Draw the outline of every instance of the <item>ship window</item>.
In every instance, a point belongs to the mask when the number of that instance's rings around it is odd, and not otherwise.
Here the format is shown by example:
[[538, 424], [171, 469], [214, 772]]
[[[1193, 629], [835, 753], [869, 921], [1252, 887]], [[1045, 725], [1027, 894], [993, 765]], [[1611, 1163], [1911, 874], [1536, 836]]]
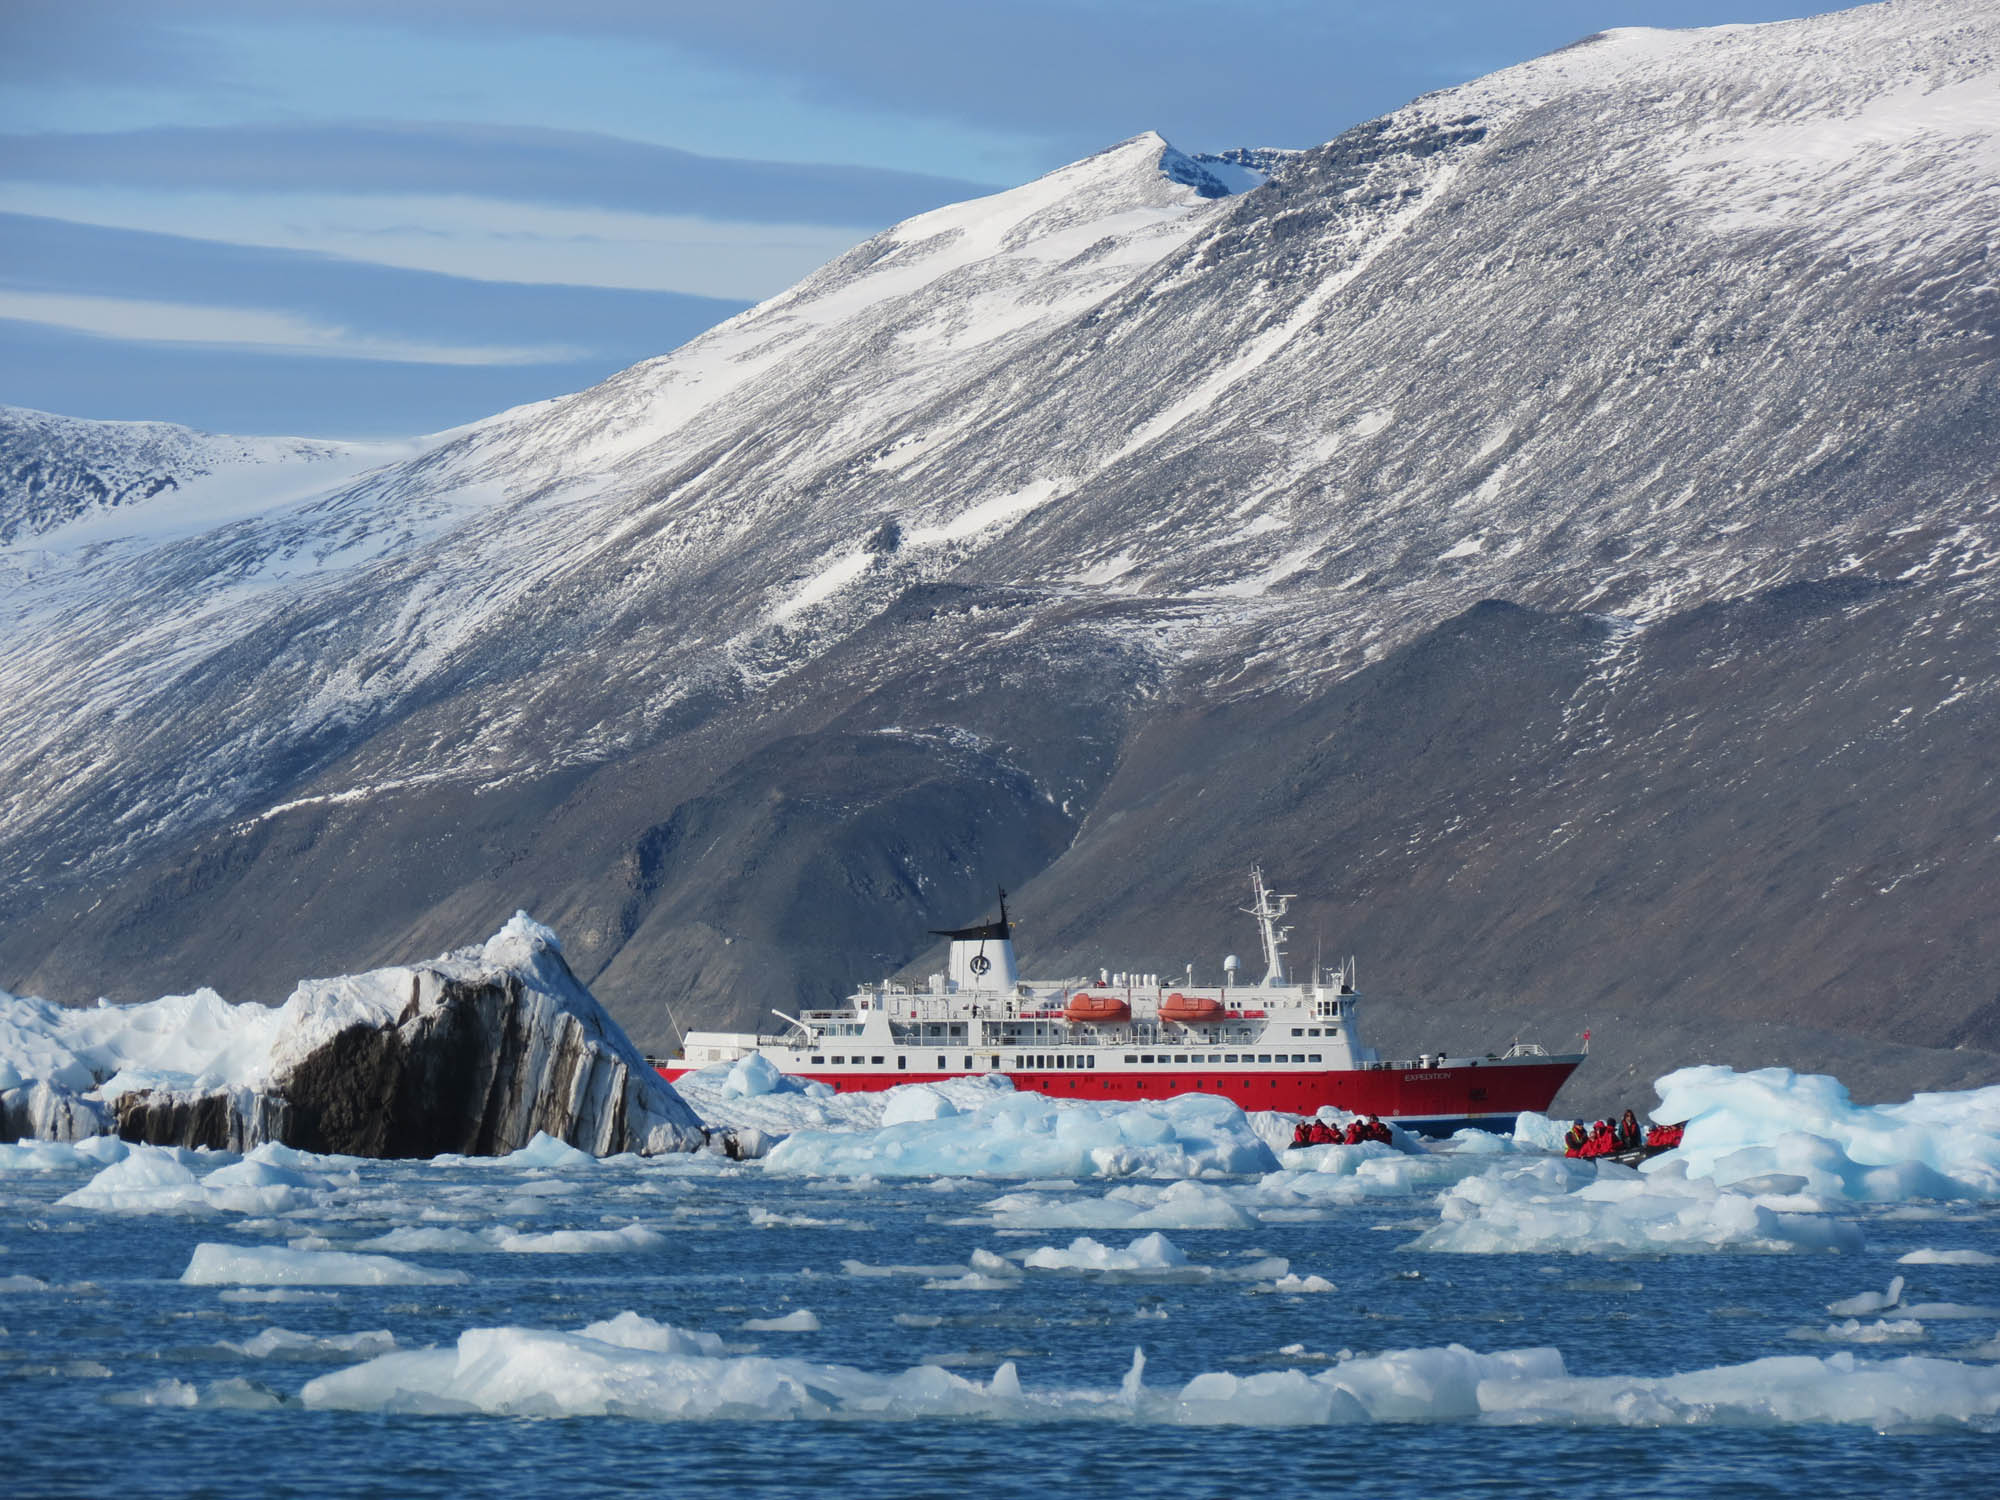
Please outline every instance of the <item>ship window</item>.
[[1155, 1056], [1148, 1054], [1140, 1057], [1139, 1061], [1143, 1064], [1153, 1064], [1155, 1061]]
[[1238, 1063], [1240, 1059], [1238, 1054], [1227, 1054], [1223, 1060], [1227, 1063]]
[[1311, 1054], [1309, 1057], [1309, 1061], [1316, 1063], [1321, 1062], [1323, 1059], [1321, 1054]]
[[964, 1069], [970, 1071], [973, 1067], [973, 1058], [969, 1055], [964, 1058], [963, 1063]]
[[1266, 1054], [1258, 1055], [1257, 1061], [1264, 1063], [1272, 1061], [1271, 1055]]
[[1124, 1055], [1123, 1062], [1128, 1065], [1135, 1064], [1138, 1060], [1137, 1055]]
[[1295, 1037], [1303, 1035], [1304, 1033], [1302, 1028], [1291, 1028], [1291, 1035]]
[[874, 1065], [880, 1065], [884, 1062], [884, 1058], [881, 1056], [873, 1056], [870, 1062]]
[[845, 1058], [841, 1056], [833, 1056], [830, 1061], [836, 1065], [844, 1064]]
[[1301, 1054], [1291, 1054], [1291, 1060], [1295, 1063], [1302, 1063], [1306, 1061], [1305, 1055]]
[[907, 1069], [908, 1063], [908, 1055], [899, 1053], [897, 1061], [899, 1069]]
[[945, 1071], [947, 1068], [947, 1058], [944, 1056], [939, 1056], [937, 1060], [937, 1067], [939, 1071]]
[[823, 1056], [812, 1056], [809, 1061], [813, 1065], [824, 1065], [825, 1060]]
[[1091, 1069], [1095, 1069], [1096, 1058], [1094, 1053], [1087, 1057], [1086, 1066]]

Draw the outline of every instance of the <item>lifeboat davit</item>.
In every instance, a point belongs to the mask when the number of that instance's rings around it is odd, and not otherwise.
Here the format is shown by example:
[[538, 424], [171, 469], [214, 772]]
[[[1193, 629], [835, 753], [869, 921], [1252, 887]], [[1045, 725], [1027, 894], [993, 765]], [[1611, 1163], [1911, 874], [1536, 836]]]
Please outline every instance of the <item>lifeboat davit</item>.
[[1066, 1019], [1072, 1023], [1095, 1023], [1099, 1024], [1128, 1022], [1131, 1018], [1131, 1007], [1126, 1001], [1115, 997], [1078, 992], [1073, 996], [1065, 1011]]
[[1181, 1024], [1209, 1024], [1222, 1021], [1225, 1017], [1225, 1008], [1220, 1000], [1204, 997], [1189, 997], [1174, 991], [1160, 1004], [1159, 1015], [1162, 1021]]

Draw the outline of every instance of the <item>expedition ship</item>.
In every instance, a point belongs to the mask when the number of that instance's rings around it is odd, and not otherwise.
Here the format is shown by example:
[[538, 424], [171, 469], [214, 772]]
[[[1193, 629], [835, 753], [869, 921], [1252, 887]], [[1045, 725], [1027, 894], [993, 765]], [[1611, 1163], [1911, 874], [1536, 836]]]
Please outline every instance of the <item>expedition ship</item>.
[[1310, 982], [1293, 984], [1287, 977], [1283, 918], [1293, 897], [1269, 891], [1260, 869], [1252, 869], [1249, 915], [1257, 922], [1266, 966], [1261, 982], [1237, 983], [1238, 958], [1225, 958], [1223, 985], [1166, 984], [1159, 975], [1101, 971], [1097, 980], [1025, 981], [1019, 976], [1003, 889], [998, 921], [933, 934], [950, 939], [947, 967], [922, 986], [884, 982], [858, 990], [842, 1008], [775, 1014], [789, 1026], [781, 1035], [691, 1031], [679, 1056], [657, 1065], [666, 1079], [759, 1051], [782, 1072], [848, 1092], [991, 1073], [1006, 1075], [1017, 1089], [1091, 1100], [1159, 1099], [1194, 1093], [1222, 1094], [1244, 1108], [1310, 1114], [1325, 1104], [1437, 1135], [1468, 1126], [1508, 1130], [1521, 1110], [1544, 1112], [1585, 1052], [1552, 1055], [1539, 1045], [1516, 1041], [1503, 1052], [1385, 1060], [1360, 1038], [1355, 962], [1317, 968]]

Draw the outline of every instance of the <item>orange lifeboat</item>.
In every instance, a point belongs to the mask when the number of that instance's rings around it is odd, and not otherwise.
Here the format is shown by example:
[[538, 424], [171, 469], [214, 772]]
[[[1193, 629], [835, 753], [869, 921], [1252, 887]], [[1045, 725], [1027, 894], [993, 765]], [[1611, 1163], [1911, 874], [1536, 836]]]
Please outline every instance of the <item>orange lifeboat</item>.
[[1177, 991], [1168, 995], [1160, 1005], [1159, 1016], [1162, 1021], [1180, 1024], [1210, 1024], [1222, 1021], [1225, 1017], [1225, 1008], [1220, 1000], [1203, 997], [1187, 997]]
[[1078, 992], [1073, 996], [1065, 1011], [1066, 1019], [1072, 1023], [1094, 1023], [1099, 1024], [1128, 1022], [1131, 1018], [1131, 1007], [1126, 1001], [1115, 997]]

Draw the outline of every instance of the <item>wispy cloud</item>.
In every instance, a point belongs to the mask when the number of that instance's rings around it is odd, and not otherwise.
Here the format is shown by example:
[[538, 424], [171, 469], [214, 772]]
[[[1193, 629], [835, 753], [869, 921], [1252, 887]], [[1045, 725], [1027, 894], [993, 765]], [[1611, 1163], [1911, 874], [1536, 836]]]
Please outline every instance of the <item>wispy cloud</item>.
[[244, 192], [463, 195], [497, 200], [727, 220], [871, 228], [995, 189], [993, 184], [864, 167], [721, 158], [593, 133], [501, 125], [332, 122], [313, 126], [164, 127], [110, 132], [0, 134], [0, 179], [144, 188]]
[[74, 187], [51, 183], [0, 183], [0, 211], [266, 248], [313, 251], [383, 265], [497, 282], [536, 283], [679, 292], [722, 299], [757, 300], [780, 291], [865, 237], [857, 230], [806, 224], [732, 223], [693, 217], [561, 208], [456, 196], [180, 193]]
[[98, 337], [136, 342], [186, 344], [317, 357], [450, 366], [540, 365], [571, 362], [589, 352], [565, 346], [501, 346], [447, 345], [371, 335], [274, 310], [140, 300], [114, 297], [0, 289], [0, 319], [38, 324]]

